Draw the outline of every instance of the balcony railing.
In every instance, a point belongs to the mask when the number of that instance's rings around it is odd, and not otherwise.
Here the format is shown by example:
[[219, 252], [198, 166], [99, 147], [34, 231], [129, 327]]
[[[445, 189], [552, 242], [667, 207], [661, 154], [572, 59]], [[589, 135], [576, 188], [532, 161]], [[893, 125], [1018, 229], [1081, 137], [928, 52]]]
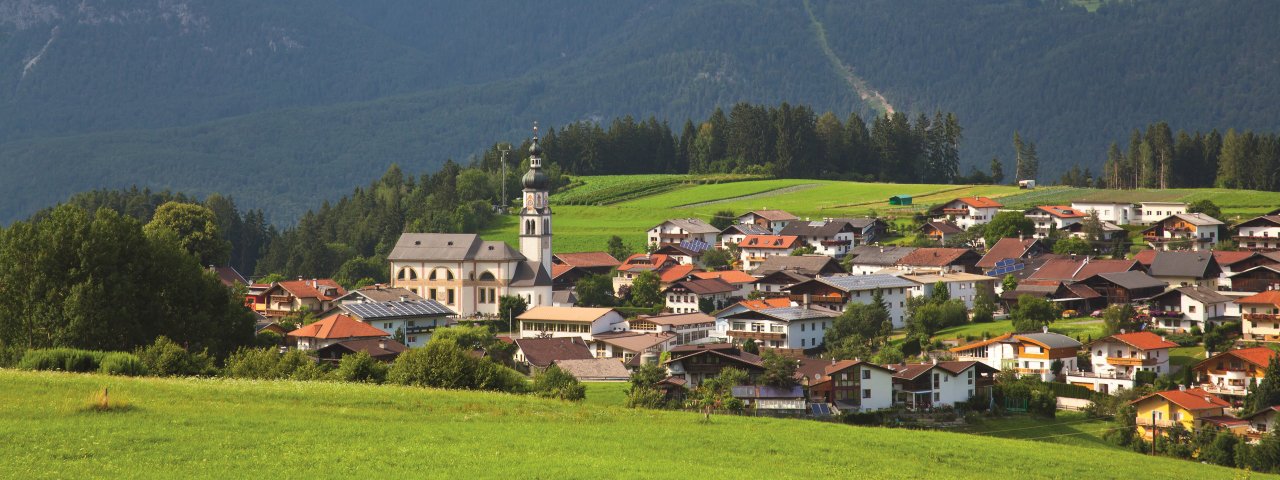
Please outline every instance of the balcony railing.
[[848, 245], [852, 242], [849, 240], [824, 240], [819, 243], [824, 246], [843, 246]]
[[1247, 394], [1247, 387], [1245, 386], [1222, 385], [1210, 384], [1203, 384], [1199, 387], [1208, 393], [1222, 395], [1235, 395], [1242, 396]]
[[1181, 318], [1184, 314], [1180, 311], [1172, 310], [1157, 310], [1153, 309], [1149, 310], [1148, 314], [1153, 317], [1177, 318]]
[[1160, 428], [1169, 428], [1173, 426], [1174, 422], [1170, 420], [1162, 419], [1153, 420], [1150, 418], [1144, 418], [1141, 416], [1136, 417], [1136, 424], [1139, 426], [1150, 427], [1152, 426]]
[[746, 257], [746, 260], [750, 262], [762, 262], [766, 260], [768, 258], [765, 256], [760, 256], [750, 255]]
[[1068, 380], [1073, 377], [1101, 379], [1126, 380], [1133, 380], [1132, 376], [1120, 373], [1104, 373], [1077, 371], [1072, 371], [1067, 373]]
[[[808, 299], [810, 302], [831, 303], [843, 303], [847, 300], [839, 295], [808, 295]], [[806, 300], [805, 295], [799, 295], [794, 294], [789, 295], [789, 299], [798, 303], [802, 303]]]
[[941, 211], [946, 215], [967, 215], [971, 212], [966, 208], [945, 208]]
[[1145, 359], [1137, 357], [1107, 357], [1106, 361], [1108, 364], [1120, 366], [1152, 366], [1158, 363], [1158, 359]]
[[727, 332], [731, 338], [740, 339], [769, 340], [785, 340], [786, 336], [786, 333], [768, 332], [745, 331], [739, 330], [731, 330]]
[[1015, 368], [1015, 371], [1020, 374], [1027, 375], [1033, 375], [1031, 374], [1040, 375], [1052, 373], [1050, 369], [1043, 369], [1021, 368]]
[[1245, 320], [1254, 321], [1276, 321], [1280, 320], [1280, 314], [1272, 314], [1250, 313], [1244, 313], [1243, 316]]

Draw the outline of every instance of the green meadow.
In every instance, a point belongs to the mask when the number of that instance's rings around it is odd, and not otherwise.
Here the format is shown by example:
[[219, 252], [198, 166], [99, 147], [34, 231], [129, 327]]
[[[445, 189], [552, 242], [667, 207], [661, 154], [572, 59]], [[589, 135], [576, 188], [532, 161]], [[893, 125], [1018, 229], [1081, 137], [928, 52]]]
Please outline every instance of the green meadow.
[[[502, 394], [336, 383], [210, 379], [164, 379], [0, 370], [0, 471], [7, 478], [550, 478], [935, 478], [1233, 478], [1238, 472], [1221, 467], [1064, 443], [1047, 448], [1044, 443], [951, 433], [856, 427], [814, 421], [715, 416], [707, 423], [694, 413], [638, 410]], [[92, 409], [104, 387], [114, 408], [105, 412]]]
[[[987, 196], [998, 199], [1008, 208], [1024, 208], [1048, 204], [1068, 204], [1073, 200], [1148, 201], [1193, 201], [1210, 198], [1223, 209], [1226, 220], [1242, 219], [1280, 207], [1280, 192], [1216, 189], [1133, 190], [1119, 191], [1065, 187], [1041, 187], [1034, 190], [1021, 190], [1014, 186], [967, 185], [893, 184], [804, 179], [750, 180], [740, 176], [646, 175], [576, 177], [572, 186], [551, 196], [555, 252], [603, 250], [609, 237], [617, 235], [638, 248], [643, 245], [648, 229], [669, 218], [694, 217], [709, 221], [715, 213], [724, 210], [740, 213], [756, 209], [784, 209], [802, 218], [820, 219], [826, 217], [877, 215], [884, 217], [902, 217], [957, 197], [968, 196]], [[487, 238], [500, 239], [516, 245], [516, 218], [508, 215], [482, 234]], [[898, 194], [913, 195], [914, 204], [906, 208], [888, 205], [887, 197]]]

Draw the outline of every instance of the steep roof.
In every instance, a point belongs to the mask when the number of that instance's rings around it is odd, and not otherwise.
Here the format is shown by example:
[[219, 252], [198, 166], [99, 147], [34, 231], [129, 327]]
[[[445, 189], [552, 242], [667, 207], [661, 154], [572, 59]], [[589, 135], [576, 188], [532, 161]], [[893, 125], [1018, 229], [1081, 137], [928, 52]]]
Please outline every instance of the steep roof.
[[1276, 306], [1280, 307], [1280, 291], [1276, 290], [1268, 290], [1246, 297], [1237, 299], [1236, 303], [1243, 305], [1244, 304], [1263, 304]]
[[1157, 251], [1153, 249], [1146, 249], [1141, 251], [1140, 251], [1134, 255], [1133, 260], [1145, 266], [1150, 266], [1156, 257]]
[[1223, 351], [1197, 363], [1193, 368], [1197, 369], [1215, 360], [1225, 356], [1235, 357], [1259, 367], [1267, 367], [1271, 358], [1277, 355], [1275, 351], [1267, 347], [1253, 347], [1247, 348]]
[[696, 278], [707, 279], [716, 278], [727, 282], [731, 284], [737, 284], [752, 283], [756, 281], [755, 277], [745, 272], [738, 270], [722, 270], [724, 271], [694, 272], [691, 275]]
[[503, 242], [495, 241], [483, 241], [475, 234], [433, 233], [404, 233], [400, 237], [392, 251], [388, 256], [388, 260], [516, 260], [525, 260], [524, 256]]
[[663, 254], [657, 254], [640, 253], [631, 255], [626, 259], [616, 268], [621, 271], [641, 271], [656, 270], [664, 266], [669, 263], [674, 263], [674, 260]]
[[930, 221], [921, 226], [922, 231], [934, 230], [944, 235], [957, 234], [965, 231], [950, 221]]
[[1130, 402], [1132, 406], [1151, 398], [1158, 397], [1162, 398], [1181, 407], [1191, 411], [1224, 408], [1231, 407], [1230, 403], [1199, 388], [1184, 390], [1169, 390], [1152, 393]]
[[288, 333], [286, 336], [323, 339], [336, 339], [370, 337], [375, 338], [388, 337], [390, 334], [382, 330], [343, 314], [338, 314], [302, 327]]
[[1169, 290], [1159, 295], [1152, 297], [1153, 299], [1173, 295], [1184, 295], [1189, 298], [1205, 304], [1212, 304], [1230, 302], [1234, 300], [1214, 290], [1197, 286], [1188, 286], [1186, 287], [1181, 287]]
[[779, 271], [793, 272], [810, 277], [825, 273], [840, 272], [844, 271], [833, 258], [822, 255], [810, 255], [794, 256], [779, 255], [767, 257], [752, 273], [757, 276], [764, 276]]
[[238, 283], [248, 286], [250, 282], [244, 278], [234, 267], [228, 266], [212, 267], [212, 270], [223, 284], [229, 286], [233, 286]]
[[554, 254], [553, 257], [558, 263], [576, 267], [588, 268], [603, 267], [615, 267], [621, 265], [621, 261], [615, 258], [606, 252], [598, 251], [594, 252], [586, 252], [564, 253]]
[[672, 283], [685, 278], [692, 274], [696, 269], [695, 265], [685, 264], [671, 266], [659, 272], [659, 278], [661, 283]]
[[688, 280], [677, 282], [667, 289], [682, 288], [696, 295], [711, 295], [725, 293], [729, 293], [737, 290], [737, 287], [718, 278], [713, 278], [709, 279], [700, 279]]
[[1110, 340], [1118, 341], [1142, 350], [1149, 350], [1173, 348], [1178, 347], [1178, 344], [1166, 340], [1160, 336], [1148, 331], [1126, 333], [1116, 334], [1096, 340], [1099, 342]]
[[556, 263], [551, 266], [551, 275], [552, 279], [558, 279], [563, 275], [577, 268], [571, 265], [564, 264], [560, 264]]
[[913, 266], [944, 266], [951, 265], [959, 261], [967, 254], [976, 255], [972, 253], [972, 250], [963, 248], [919, 248], [899, 259], [896, 263], [898, 265]]
[[393, 339], [373, 338], [364, 338], [341, 341], [316, 350], [320, 352], [342, 349], [352, 353], [363, 352], [376, 359], [388, 359], [393, 358], [409, 349], [405, 345]]
[[795, 247], [799, 237], [792, 235], [747, 235], [739, 244], [740, 248], [784, 249], [791, 249]]
[[516, 262], [514, 271], [509, 286], [518, 287], [541, 286], [547, 286], [552, 284], [552, 279], [550, 274], [547, 270], [543, 269], [541, 263], [527, 260]]
[[1158, 251], [1155, 256], [1150, 266], [1151, 276], [1166, 277], [1189, 277], [1204, 278], [1215, 277], [1222, 272], [1212, 254], [1206, 251]]
[[516, 317], [520, 320], [537, 320], [583, 322], [593, 322], [615, 311], [611, 308], [574, 307], [536, 306]]
[[[331, 279], [313, 279], [311, 280], [298, 280], [282, 281], [275, 284], [287, 291], [292, 295], [299, 298], [315, 298], [326, 301], [335, 299], [348, 293], [337, 282]], [[325, 291], [332, 291], [333, 295], [327, 295]]]
[[739, 218], [744, 217], [747, 215], [754, 215], [770, 221], [785, 221], [796, 220], [799, 218], [794, 215], [782, 210], [755, 210], [739, 216]]
[[657, 228], [663, 225], [670, 224], [691, 233], [705, 234], [706, 233], [720, 233], [719, 229], [698, 218], [679, 218], [675, 219], [669, 219], [653, 228]]
[[553, 363], [562, 370], [572, 375], [581, 381], [620, 380], [626, 380], [630, 378], [630, 372], [619, 359], [607, 358], [593, 358], [591, 359], [567, 359], [555, 360]]
[[1000, 238], [976, 264], [977, 267], [986, 269], [995, 267], [998, 262], [1003, 260], [1021, 258], [1028, 253], [1028, 251], [1039, 243], [1039, 239], [1029, 238], [1024, 239], [1012, 238]]
[[850, 252], [853, 257], [853, 264], [870, 265], [891, 266], [907, 255], [918, 249], [914, 247], [888, 246], [861, 246], [853, 248]]
[[559, 360], [578, 359], [582, 360], [595, 358], [594, 354], [580, 337], [553, 337], [551, 338], [522, 338], [513, 340], [515, 344], [529, 363], [539, 367], [546, 367]]
[[891, 365], [887, 365], [888, 368], [894, 371], [893, 377], [906, 380], [912, 380], [919, 377], [922, 374], [936, 368], [943, 370], [953, 375], [957, 375], [966, 370], [977, 365], [986, 366], [976, 361], [941, 361], [936, 363], [923, 363]]

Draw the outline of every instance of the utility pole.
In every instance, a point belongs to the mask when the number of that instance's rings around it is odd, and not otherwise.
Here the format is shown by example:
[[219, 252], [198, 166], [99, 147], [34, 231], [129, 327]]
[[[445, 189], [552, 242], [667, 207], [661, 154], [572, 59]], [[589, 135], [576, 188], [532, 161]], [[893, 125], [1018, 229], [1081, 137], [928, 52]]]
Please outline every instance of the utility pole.
[[503, 213], [506, 213], [509, 200], [506, 193], [507, 176], [506, 169], [506, 158], [511, 149], [511, 144], [499, 144], [497, 148], [500, 153], [501, 157], [500, 161], [502, 169], [502, 202], [501, 206]]
[[1156, 441], [1158, 434], [1156, 423], [1156, 414], [1157, 412], [1153, 410], [1151, 413], [1152, 436], [1151, 451], [1151, 455], [1156, 455]]

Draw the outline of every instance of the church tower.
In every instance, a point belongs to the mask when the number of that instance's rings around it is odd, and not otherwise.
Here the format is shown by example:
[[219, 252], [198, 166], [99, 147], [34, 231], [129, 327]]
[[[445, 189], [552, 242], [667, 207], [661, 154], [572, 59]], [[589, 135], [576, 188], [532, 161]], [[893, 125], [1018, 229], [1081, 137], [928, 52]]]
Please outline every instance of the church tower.
[[536, 122], [535, 122], [532, 143], [529, 149], [529, 170], [523, 177], [523, 206], [520, 212], [520, 251], [529, 261], [538, 263], [550, 276], [552, 261], [552, 214], [548, 201], [549, 179], [542, 170], [542, 150], [540, 146]]

